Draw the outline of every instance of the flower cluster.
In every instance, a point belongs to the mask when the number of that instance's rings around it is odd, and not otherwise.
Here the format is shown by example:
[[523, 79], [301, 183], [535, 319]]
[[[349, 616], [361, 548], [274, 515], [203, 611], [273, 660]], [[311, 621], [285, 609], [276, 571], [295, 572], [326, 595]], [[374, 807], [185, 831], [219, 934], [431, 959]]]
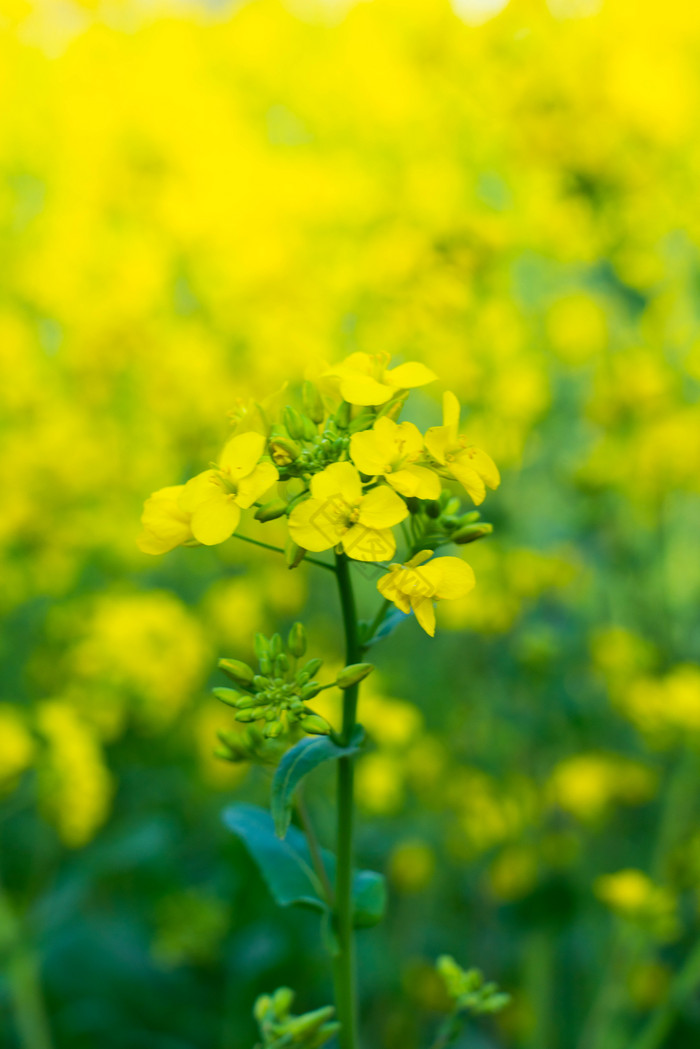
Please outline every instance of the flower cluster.
[[339, 1030], [340, 1024], [333, 1019], [334, 1011], [333, 1007], [329, 1006], [298, 1016], [292, 1015], [290, 1011], [294, 1000], [294, 993], [290, 988], [280, 987], [271, 995], [262, 995], [257, 999], [254, 1009], [254, 1016], [258, 1023], [262, 1041], [255, 1049], [285, 1049], [294, 1045], [300, 1049], [319, 1049], [329, 1041]]
[[[406, 363], [390, 369], [388, 354], [353, 353], [337, 366], [320, 365], [303, 384], [300, 407], [283, 403], [285, 391], [262, 404], [247, 403], [234, 412], [234, 431], [216, 463], [183, 484], [162, 488], [145, 502], [139, 546], [145, 553], [160, 554], [181, 545], [216, 545], [237, 533], [244, 511], [251, 511], [260, 524], [283, 518], [287, 521], [287, 563], [294, 568], [308, 554], [333, 550], [354, 560], [388, 567], [389, 575], [378, 582], [380, 593], [404, 612], [412, 611], [429, 635], [434, 633], [433, 601], [464, 596], [475, 585], [472, 570], [456, 556], [425, 564], [439, 546], [452, 542], [463, 545], [491, 532], [475, 510], [463, 511], [460, 502], [442, 482], [460, 485], [477, 506], [501, 480], [491, 457], [459, 433], [459, 404], [453, 393], [443, 395], [443, 423], [422, 433], [414, 423], [398, 419], [411, 389], [433, 381], [435, 376], [424, 364]], [[404, 564], [389, 564], [397, 551], [396, 527], [400, 526], [408, 553]]]
[[298, 621], [291, 628], [285, 646], [280, 635], [276, 633], [270, 639], [259, 633], [255, 636], [255, 649], [258, 660], [258, 672], [240, 660], [223, 658], [219, 662], [219, 667], [235, 683], [236, 689], [221, 687], [214, 689], [214, 696], [236, 710], [235, 720], [243, 723], [264, 722], [262, 733], [256, 732], [244, 740], [235, 734], [220, 733], [219, 738], [226, 750], [221, 756], [233, 761], [250, 760], [262, 741], [275, 739], [297, 727], [309, 735], [329, 735], [332, 729], [327, 721], [309, 707], [308, 703], [323, 691], [335, 687], [345, 690], [363, 679], [375, 668], [367, 662], [345, 667], [330, 684], [321, 685], [314, 677], [322, 666], [321, 658], [313, 658], [300, 665], [307, 648], [304, 626]]

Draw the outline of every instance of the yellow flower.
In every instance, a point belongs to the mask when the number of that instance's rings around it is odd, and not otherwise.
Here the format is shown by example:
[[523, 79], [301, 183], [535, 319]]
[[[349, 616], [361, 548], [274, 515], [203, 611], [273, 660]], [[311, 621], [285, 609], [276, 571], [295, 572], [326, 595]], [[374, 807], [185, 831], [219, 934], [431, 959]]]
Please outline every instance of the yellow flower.
[[408, 362], [391, 369], [387, 368], [391, 355], [384, 352], [372, 355], [360, 351], [352, 354], [339, 364], [322, 373], [321, 378], [326, 380], [326, 393], [329, 386], [335, 387], [345, 401], [355, 405], [366, 406], [383, 404], [402, 390], [419, 387], [435, 380], [436, 374], [421, 363]]
[[438, 499], [441, 489], [439, 478], [433, 471], [416, 464], [423, 451], [423, 438], [417, 427], [409, 422], [396, 423], [393, 419], [383, 417], [377, 420], [372, 429], [353, 434], [350, 443], [350, 455], [354, 463], [361, 472], [370, 476], [383, 476], [387, 483], [405, 497], [415, 497], [421, 499]]
[[481, 449], [467, 443], [467, 438], [458, 433], [460, 409], [459, 403], [455, 395], [449, 391], [444, 394], [443, 403], [443, 425], [429, 428], [425, 436], [425, 444], [430, 454], [443, 469], [446, 476], [452, 476], [459, 481], [477, 505], [484, 501], [487, 486], [495, 490], [500, 483], [500, 474], [495, 464], [489, 455]]
[[458, 557], [441, 557], [423, 564], [424, 559], [432, 556], [433, 551], [424, 551], [403, 565], [391, 564], [389, 572], [377, 582], [378, 591], [405, 613], [413, 611], [421, 627], [432, 637], [435, 632], [435, 613], [433, 605], [434, 600], [461, 598], [471, 591], [476, 584], [473, 569]]
[[260, 462], [267, 441], [262, 434], [253, 431], [235, 435], [225, 444], [218, 467], [204, 471], [188, 481], [179, 500], [180, 507], [191, 514], [190, 528], [195, 539], [204, 545], [215, 545], [228, 539], [238, 527], [242, 509], [249, 509], [277, 480], [279, 475], [276, 467], [269, 461]]
[[364, 493], [358, 472], [350, 462], [333, 463], [312, 478], [310, 498], [296, 506], [289, 517], [289, 528], [292, 539], [302, 548], [313, 551], [323, 551], [340, 544], [345, 552], [354, 559], [362, 561], [379, 561], [392, 556], [397, 548], [391, 528], [407, 517], [408, 510], [402, 499], [391, 489], [385, 486], [375, 487]]
[[141, 520], [143, 530], [137, 541], [139, 548], [145, 553], [157, 555], [165, 553], [194, 538], [190, 525], [192, 514], [181, 508], [180, 499], [185, 489], [185, 485], [176, 485], [163, 488], [155, 492], [146, 500]]

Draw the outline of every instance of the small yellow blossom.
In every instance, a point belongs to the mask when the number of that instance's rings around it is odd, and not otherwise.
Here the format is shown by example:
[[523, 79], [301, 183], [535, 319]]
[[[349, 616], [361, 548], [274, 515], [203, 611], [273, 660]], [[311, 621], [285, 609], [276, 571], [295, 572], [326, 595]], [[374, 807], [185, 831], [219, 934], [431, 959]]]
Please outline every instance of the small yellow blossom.
[[594, 889], [598, 898], [620, 916], [649, 927], [657, 938], [666, 941], [675, 939], [678, 933], [677, 900], [671, 889], [657, 884], [653, 881], [641, 870], [631, 868], [601, 876], [595, 882]]
[[228, 539], [235, 531], [240, 521], [241, 509], [250, 508], [277, 480], [279, 475], [276, 467], [269, 461], [260, 461], [266, 442], [262, 434], [251, 431], [233, 436], [226, 444], [217, 467], [204, 471], [188, 481], [179, 500], [181, 508], [191, 514], [191, 529], [195, 539], [204, 545], [215, 545]]
[[438, 499], [441, 489], [440, 480], [433, 471], [416, 463], [423, 452], [423, 438], [417, 427], [409, 422], [398, 423], [391, 419], [384, 417], [377, 420], [372, 429], [353, 434], [350, 443], [350, 455], [354, 463], [361, 472], [369, 476], [382, 476], [388, 484], [405, 497], [415, 497], [421, 499]]
[[391, 488], [381, 485], [364, 492], [357, 469], [349, 461], [332, 464], [312, 478], [310, 498], [296, 506], [289, 517], [289, 531], [295, 543], [307, 550], [318, 552], [340, 545], [351, 558], [362, 561], [384, 560], [394, 555], [396, 544], [391, 528], [408, 517], [408, 510], [402, 499]]
[[321, 384], [325, 392], [338, 392], [343, 399], [353, 405], [366, 406], [383, 404], [401, 391], [422, 386], [437, 379], [435, 373], [421, 363], [408, 362], [388, 370], [390, 354], [384, 352], [375, 354], [355, 352], [337, 365], [329, 368], [321, 374]]
[[404, 565], [392, 564], [388, 573], [377, 582], [378, 591], [405, 613], [413, 611], [421, 627], [432, 637], [435, 632], [435, 615], [433, 601], [443, 599], [456, 599], [465, 596], [476, 585], [473, 569], [458, 557], [443, 557], [421, 564], [423, 558], [432, 556], [432, 551], [425, 551]]
[[138, 539], [138, 545], [142, 552], [155, 555], [165, 553], [193, 539], [190, 523], [192, 514], [181, 508], [180, 500], [185, 488], [184, 484], [165, 487], [155, 492], [146, 500], [141, 521], [143, 529]]
[[486, 452], [468, 443], [467, 438], [459, 433], [460, 405], [455, 395], [447, 390], [443, 398], [443, 425], [429, 428], [425, 436], [425, 445], [431, 455], [440, 466], [445, 475], [454, 477], [465, 489], [477, 506], [484, 501], [487, 486], [494, 489], [500, 485], [500, 474], [494, 462]]
[[31, 764], [35, 750], [34, 740], [17, 708], [8, 703], [0, 703], [0, 794], [13, 786], [18, 776]]

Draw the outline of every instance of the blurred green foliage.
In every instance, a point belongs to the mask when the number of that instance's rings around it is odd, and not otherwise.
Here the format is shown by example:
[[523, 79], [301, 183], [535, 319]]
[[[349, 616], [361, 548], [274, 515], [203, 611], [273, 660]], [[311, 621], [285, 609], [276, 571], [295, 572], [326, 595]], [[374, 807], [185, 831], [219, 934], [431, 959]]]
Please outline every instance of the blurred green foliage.
[[[142, 498], [168, 478], [180, 482], [217, 454], [238, 399], [272, 392], [315, 360], [376, 348], [430, 364], [469, 408], [468, 428], [503, 468], [503, 485], [488, 504], [496, 536], [466, 549], [478, 588], [441, 612], [434, 641], [410, 621], [381, 646], [359, 712], [374, 745], [358, 767], [361, 864], [387, 873], [392, 891], [387, 923], [360, 936], [367, 1045], [411, 1049], [426, 1046], [446, 1001], [433, 962], [443, 951], [497, 979], [513, 1000], [499, 1016], [470, 1022], [458, 1044], [466, 1049], [686, 1049], [698, 1040], [700, 638], [696, 621], [700, 594], [700, 372], [698, 210], [700, 8], [687, 2], [514, 0], [495, 18], [473, 26], [468, 3], [383, 0], [352, 5], [257, 0], [237, 6], [12, 0], [0, 3], [0, 251], [0, 347], [2, 696], [0, 715], [0, 1045], [21, 1045], [10, 1002], [13, 973], [30, 986], [38, 965], [55, 1049], [248, 1049], [258, 1036], [249, 1003], [275, 985], [293, 985], [301, 1013], [331, 998], [313, 917], [274, 910], [254, 865], [219, 820], [226, 799], [264, 800], [270, 779], [215, 760], [216, 732], [233, 721], [209, 694], [218, 656], [251, 660], [253, 631], [286, 630], [302, 614], [315, 651], [342, 667], [332, 583], [239, 542], [147, 560], [134, 546]], [[320, 768], [314, 812], [323, 839], [331, 826], [330, 780]], [[416, 396], [415, 422], [438, 422], [437, 388]], [[41, 1021], [27, 1005], [24, 1044], [41, 1047]], [[362, 607], [370, 607], [376, 581], [358, 570]]]

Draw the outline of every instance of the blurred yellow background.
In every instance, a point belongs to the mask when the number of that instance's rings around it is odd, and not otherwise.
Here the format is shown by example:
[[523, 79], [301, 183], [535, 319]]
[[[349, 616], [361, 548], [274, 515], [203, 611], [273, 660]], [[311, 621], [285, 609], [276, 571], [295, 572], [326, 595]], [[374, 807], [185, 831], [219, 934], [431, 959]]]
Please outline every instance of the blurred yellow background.
[[[305, 609], [310, 579], [233, 542], [216, 551], [180, 551], [156, 566], [134, 545], [142, 501], [154, 488], [184, 480], [216, 457], [236, 404], [301, 378], [307, 365], [360, 350], [427, 362], [442, 379], [418, 395], [420, 422], [436, 422], [442, 388], [454, 389], [467, 409], [468, 430], [504, 471], [503, 487], [488, 503], [497, 538], [466, 549], [479, 581], [473, 595], [441, 614], [445, 640], [395, 640], [361, 714], [377, 743], [357, 774], [360, 802], [390, 843], [388, 857], [368, 838], [401, 898], [388, 953], [400, 977], [375, 970], [375, 1045], [414, 1049], [410, 1010], [433, 1005], [424, 962], [439, 936], [461, 927], [466, 879], [493, 921], [464, 927], [468, 947], [513, 991], [515, 1003], [481, 1047], [619, 1049], [592, 1008], [601, 966], [614, 941], [623, 1048], [674, 979], [699, 933], [700, 847], [698, 812], [700, 529], [700, 4], [649, 0], [302, 0], [199, 3], [170, 0], [0, 0], [0, 556], [3, 680], [0, 708], [0, 804], [6, 812], [3, 878], [30, 915], [55, 878], [76, 878], [115, 841], [136, 867], [169, 855], [245, 776], [210, 757], [225, 714], [204, 692], [218, 655], [248, 653], [253, 629], [272, 629]], [[115, 948], [92, 931], [75, 947], [41, 929], [59, 1047], [177, 1049], [237, 1045], [249, 993], [234, 957], [265, 987], [296, 955], [299, 923], [260, 945], [241, 914], [245, 894], [263, 890], [203, 872], [189, 853], [177, 885], [154, 873], [119, 906], [150, 1002], [167, 970], [169, 994], [191, 981], [172, 1017], [124, 994], [119, 962], [89, 994], [56, 973], [69, 956], [84, 980], [94, 954]], [[698, 1011], [678, 1009], [665, 1040], [641, 1046], [688, 1049], [700, 1032]], [[341, 656], [321, 598], [305, 612], [331, 662]], [[90, 1013], [85, 995], [107, 1015], [126, 1017], [127, 1036]], [[208, 845], [209, 870], [226, 868], [217, 843]], [[142, 820], [143, 854], [128, 847]], [[304, 972], [315, 981], [312, 944]]]

